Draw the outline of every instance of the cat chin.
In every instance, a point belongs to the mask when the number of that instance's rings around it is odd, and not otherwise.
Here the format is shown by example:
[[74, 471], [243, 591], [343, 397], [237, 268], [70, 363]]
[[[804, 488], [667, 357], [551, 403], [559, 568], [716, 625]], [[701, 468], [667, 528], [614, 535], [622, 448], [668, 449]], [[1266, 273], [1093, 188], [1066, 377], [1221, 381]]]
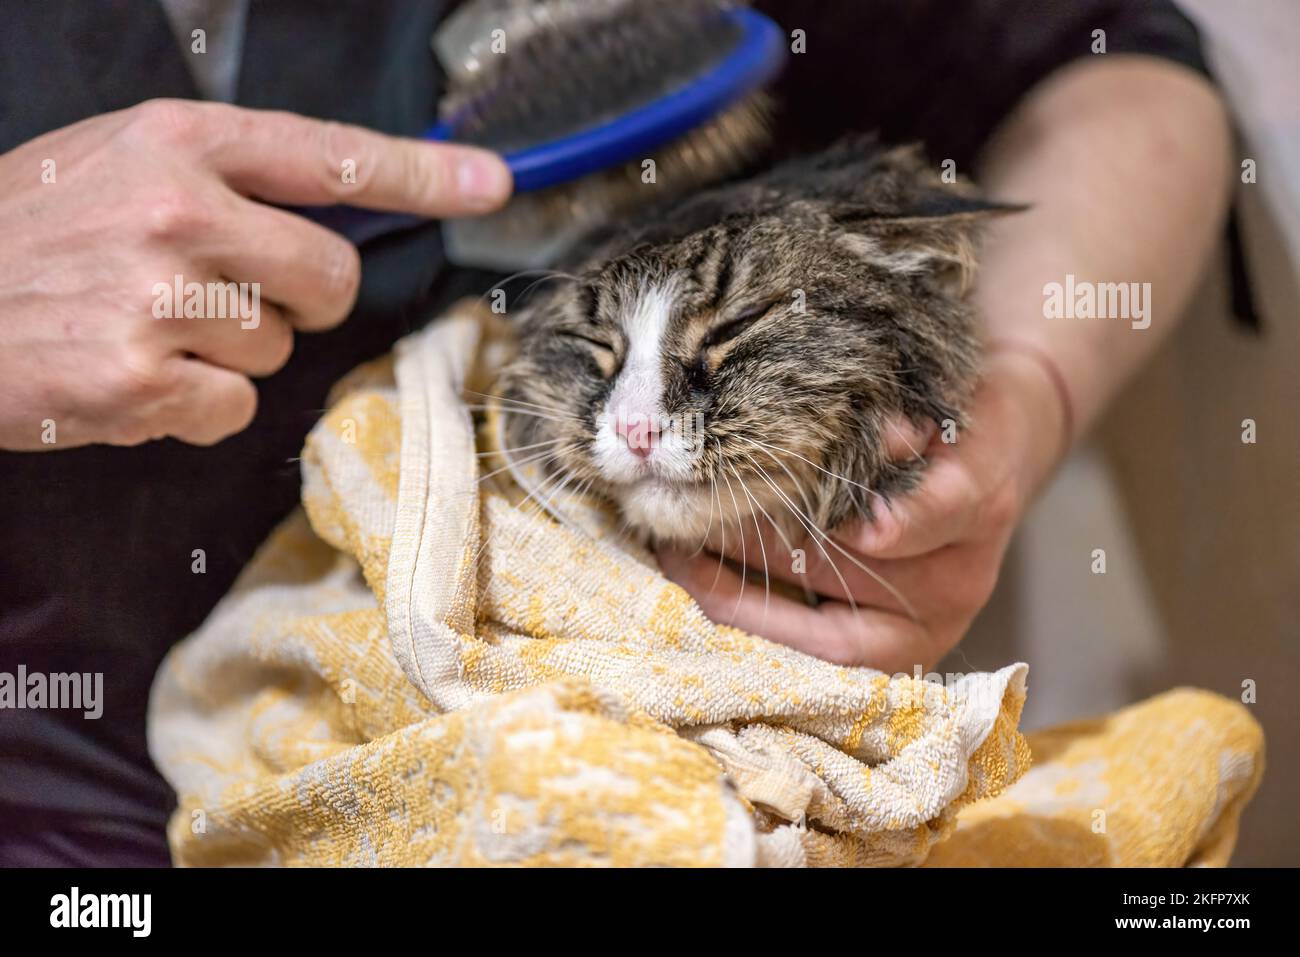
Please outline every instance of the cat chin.
[[682, 544], [698, 545], [708, 532], [712, 513], [712, 490], [703, 486], [675, 484], [652, 480], [640, 482], [616, 491], [613, 495], [624, 517], [629, 524], [650, 534], [658, 541]]

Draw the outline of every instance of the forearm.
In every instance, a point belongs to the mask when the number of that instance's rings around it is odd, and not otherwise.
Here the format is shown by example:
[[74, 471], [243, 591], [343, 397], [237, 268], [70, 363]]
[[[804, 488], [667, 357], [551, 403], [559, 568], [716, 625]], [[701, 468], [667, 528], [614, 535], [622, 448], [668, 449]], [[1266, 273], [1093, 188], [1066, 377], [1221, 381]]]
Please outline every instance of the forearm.
[[[1033, 203], [1030, 212], [1008, 217], [990, 228], [977, 299], [992, 339], [1025, 343], [1042, 351], [1058, 367], [1073, 410], [1073, 439], [1084, 430], [1180, 320], [1221, 230], [1230, 192], [1228, 119], [1220, 98], [1207, 82], [1182, 68], [1153, 59], [1102, 56], [1068, 67], [1039, 86], [1001, 128], [981, 158], [979, 177], [986, 192], [1000, 199]], [[1078, 283], [1135, 283], [1145, 293], [1146, 317], [1048, 318], [1046, 286], [1066, 283], [1069, 275]], [[1064, 416], [1056, 410], [1055, 436], [1039, 443], [1031, 484], [1041, 483], [1057, 456]], [[1040, 395], [1055, 390], [1032, 361], [1020, 361], [1017, 379], [1037, 379]], [[1050, 414], [1036, 424], [1051, 434]]]

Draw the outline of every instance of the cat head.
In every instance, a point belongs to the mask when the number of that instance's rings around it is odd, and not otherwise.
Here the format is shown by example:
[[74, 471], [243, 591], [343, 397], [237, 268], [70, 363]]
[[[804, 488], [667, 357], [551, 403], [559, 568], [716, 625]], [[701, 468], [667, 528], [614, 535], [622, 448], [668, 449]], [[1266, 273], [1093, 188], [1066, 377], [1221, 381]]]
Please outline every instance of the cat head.
[[1008, 208], [981, 201], [966, 184], [946, 185], [915, 148], [881, 149], [872, 141], [857, 137], [748, 181], [716, 188], [588, 245], [567, 274], [520, 310], [518, 352], [498, 384], [505, 406], [503, 444], [518, 462], [532, 458], [560, 487], [594, 492], [616, 503], [627, 522], [659, 539], [697, 546], [709, 532], [764, 516], [798, 534], [809, 521], [824, 529], [869, 512], [873, 493], [885, 495], [908, 482], [914, 467], [888, 462], [882, 430], [889, 416], [958, 421], [975, 376], [979, 340], [967, 295], [973, 277], [976, 229], [985, 217]]

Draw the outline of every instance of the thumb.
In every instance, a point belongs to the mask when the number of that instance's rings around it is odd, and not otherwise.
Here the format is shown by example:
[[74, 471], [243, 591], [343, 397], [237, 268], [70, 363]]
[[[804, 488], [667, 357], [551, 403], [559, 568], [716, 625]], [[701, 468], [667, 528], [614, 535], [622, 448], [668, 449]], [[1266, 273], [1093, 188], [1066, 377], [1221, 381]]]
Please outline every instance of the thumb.
[[888, 458], [894, 462], [903, 462], [922, 457], [937, 430], [936, 424], [928, 419], [917, 425], [904, 416], [898, 415], [887, 419], [881, 434]]

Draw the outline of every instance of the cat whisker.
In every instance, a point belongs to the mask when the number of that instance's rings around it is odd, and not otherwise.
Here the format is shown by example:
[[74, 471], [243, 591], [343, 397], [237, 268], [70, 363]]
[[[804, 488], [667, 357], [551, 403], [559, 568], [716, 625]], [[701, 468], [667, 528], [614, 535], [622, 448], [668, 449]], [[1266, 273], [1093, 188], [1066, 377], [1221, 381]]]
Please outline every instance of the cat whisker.
[[[807, 513], [811, 514], [813, 510], [807, 495], [802, 485], [788, 468], [780, 461], [776, 460], [778, 465], [782, 467], [798, 494]], [[785, 534], [780, 525], [773, 521], [770, 516], [764, 510], [764, 515], [772, 525], [787, 550], [793, 553], [794, 545]], [[815, 605], [817, 600], [816, 595], [806, 580], [801, 580], [800, 584], [804, 594], [806, 602], [811, 606]], [[742, 453], [747, 462], [759, 472], [764, 472], [762, 466], [748, 453]]]
[[[573, 478], [565, 479], [562, 473], [556, 472], [547, 476], [532, 489], [522, 486], [527, 494], [520, 502], [519, 507], [526, 505], [529, 501], [533, 501], [547, 514], [577, 534], [582, 534], [554, 505], [552, 500], [546, 497], [542, 492], [550, 483], [559, 482], [552, 490], [553, 495], [571, 482]], [[497, 530], [493, 529], [484, 538], [476, 552], [474, 559], [476, 574]], [[521, 532], [515, 536], [510, 545], [511, 550], [518, 548]], [[591, 479], [585, 484], [590, 485]]]
[[582, 422], [581, 417], [563, 409], [506, 397], [467, 392], [466, 394], [492, 400], [491, 404], [487, 403], [465, 403], [466, 407], [475, 410], [489, 411], [493, 410], [505, 413], [513, 413], [543, 417], [549, 417], [556, 421], [565, 421]]
[[701, 541], [699, 545], [689, 558], [693, 559], [701, 553], [707, 545], [709, 533], [713, 523], [714, 511], [714, 499], [717, 494], [716, 480], [711, 474], [709, 478], [711, 485], [710, 508], [710, 512], [703, 531]]
[[751, 505], [750, 511], [762, 555], [765, 587], [763, 615], [760, 624], [760, 630], [764, 627], [768, 613], [770, 598], [770, 579], [765, 544], [762, 533], [754, 507], [762, 508], [750, 492], [739, 474], [733, 467], [729, 467]]
[[507, 464], [479, 477], [477, 481], [481, 483], [487, 479], [508, 470], [537, 461], [553, 458], [567, 451], [573, 451], [572, 447], [536, 453], [519, 460], [511, 460], [507, 454], [503, 456]]
[[737, 436], [740, 440], [757, 446], [769, 452], [776, 451], [785, 453], [799, 459], [831, 477], [862, 489], [884, 502], [884, 498], [880, 493], [869, 487], [832, 471], [793, 451], [782, 447], [770, 445], [742, 436]]
[[[743, 521], [730, 479], [725, 469], [721, 473], [726, 483], [733, 502], [733, 508], [737, 523], [737, 530], [740, 540], [742, 569], [747, 565], [746, 547], [743, 532]], [[733, 621], [743, 599], [746, 582], [746, 576], [742, 570], [740, 577], [740, 590], [731, 616]]]
[[465, 402], [462, 407], [475, 411], [490, 411], [509, 412], [513, 411], [530, 412], [535, 411], [524, 406], [516, 407], [498, 402], [494, 404]]
[[[883, 587], [897, 601], [913, 622], [919, 623], [919, 618], [913, 606], [900, 591], [879, 574], [846, 550], [808, 517], [798, 513], [808, 522], [808, 527], [815, 530], [817, 535], [847, 558], [856, 566]], [[769, 479], [769, 484], [781, 495], [785, 494]], [[786, 467], [773, 454], [771, 458], [784, 468]], [[766, 478], [766, 472], [759, 466], [760, 471]], [[824, 555], [826, 550], [822, 549]]]
[[712, 595], [718, 584], [724, 564], [724, 555], [726, 551], [726, 521], [720, 491], [716, 479], [712, 479], [712, 487], [717, 497], [719, 518], [719, 527], [721, 538], [721, 547], [718, 554], [718, 564], [713, 582], [708, 595]]
[[573, 420], [523, 409], [504, 408], [493, 406], [466, 404], [462, 406], [469, 411], [499, 411], [505, 414], [521, 415], [564, 424], [570, 424]]
[[916, 449], [901, 430], [891, 422], [890, 425], [891, 430], [899, 437], [911, 452], [915, 460], [919, 460], [922, 465], [926, 465], [926, 461], [921, 452]]
[[553, 272], [551, 274], [540, 277], [529, 284], [519, 295], [518, 299], [526, 299], [531, 293], [536, 286], [544, 282], [559, 279], [563, 279], [576, 282], [581, 280], [577, 277], [567, 273]]
[[[499, 529], [493, 528], [484, 535], [475, 553], [473, 561], [476, 578], [482, 571], [482, 563], [488, 552], [489, 546], [497, 543], [499, 536]], [[529, 492], [520, 503], [521, 506], [527, 503], [533, 496]], [[518, 535], [511, 544], [511, 550], [518, 545]]]
[[555, 414], [569, 414], [563, 409], [499, 394], [483, 393], [466, 389], [462, 394], [507, 404], [511, 406], [530, 408]]
[[542, 274], [531, 283], [519, 297], [524, 298], [534, 286], [542, 282], [555, 279], [564, 279], [577, 282], [580, 278], [557, 270], [539, 268], [521, 270], [506, 277], [493, 284], [478, 298], [480, 302], [499, 290], [504, 291], [505, 286], [516, 279], [531, 275]]
[[[477, 573], [483, 558], [496, 530], [492, 528], [483, 538], [476, 551], [474, 558], [474, 565]], [[476, 488], [465, 493], [478, 497], [480, 510], [482, 506], [482, 493]], [[533, 497], [533, 493], [525, 489], [527, 493], [519, 505], [525, 504]], [[513, 464], [507, 453], [503, 455], [507, 462], [507, 469]], [[490, 476], [482, 476], [478, 481], [482, 481]], [[504, 469], [499, 469], [490, 474], [494, 475]]]
[[475, 453], [476, 457], [486, 457], [496, 455], [500, 455], [504, 457], [509, 454], [554, 445], [566, 440], [562, 438], [555, 439], [507, 449], [493, 449]]
[[514, 280], [526, 276], [540, 274], [544, 276], [554, 273], [558, 273], [558, 271], [543, 267], [535, 267], [522, 269], [499, 280], [488, 288], [488, 292], [501, 287]]
[[[910, 603], [886, 581], [879, 576], [875, 571], [865, 566], [852, 555], [846, 551], [826, 533], [822, 531], [810, 517], [813, 511], [807, 497], [803, 492], [796, 478], [783, 461], [769, 451], [764, 452], [781, 468], [800, 492], [806, 511], [804, 516], [831, 545], [847, 557], [890, 592], [915, 619]], [[767, 474], [760, 464], [749, 459], [762, 474]]]
[[[490, 530], [480, 543], [473, 560], [476, 571], [476, 575], [488, 546], [491, 541], [495, 530]], [[535, 490], [529, 491], [525, 486], [521, 486], [527, 493], [520, 503], [521, 507], [534, 497]], [[480, 508], [482, 502], [481, 493], [477, 489], [471, 490], [466, 494], [479, 496]], [[480, 483], [484, 479], [496, 474], [504, 469], [499, 469], [479, 479]], [[520, 463], [513, 463], [506, 454], [507, 468]]]
[[[577, 477], [564, 478], [563, 473], [555, 472], [551, 476], [539, 483], [536, 489], [538, 503], [544, 512], [575, 535], [584, 536], [584, 532], [571, 522], [567, 516], [554, 506], [554, 496], [559, 494], [563, 489], [568, 488]], [[542, 491], [549, 484], [553, 485], [549, 495]], [[552, 482], [557, 476], [561, 480], [557, 483]]]
[[[862, 622], [858, 615], [859, 608], [845, 579], [833, 559], [816, 537], [812, 537], [813, 543], [818, 547], [839, 583], [850, 606], [855, 621]], [[817, 526], [808, 519], [804, 515], [771, 479], [763, 469], [759, 467], [760, 477], [768, 484], [805, 529], [811, 533]]]

